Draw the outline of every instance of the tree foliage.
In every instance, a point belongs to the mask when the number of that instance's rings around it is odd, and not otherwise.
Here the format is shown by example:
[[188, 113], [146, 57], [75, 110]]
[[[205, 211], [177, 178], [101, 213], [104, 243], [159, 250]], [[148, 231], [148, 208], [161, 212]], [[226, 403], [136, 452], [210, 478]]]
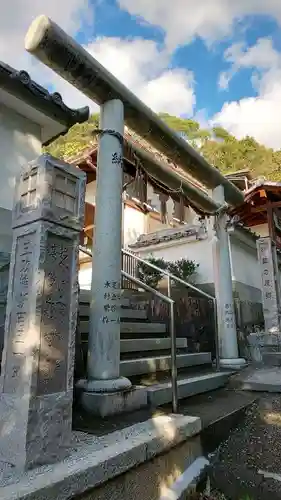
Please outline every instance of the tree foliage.
[[137, 270], [138, 277], [140, 280], [153, 288], [157, 288], [160, 281], [164, 276], [160, 270], [155, 269], [149, 265], [151, 264], [157, 267], [157, 268], [165, 270], [184, 281], [189, 282], [193, 281], [194, 276], [200, 266], [194, 261], [187, 259], [183, 258], [174, 262], [166, 261], [162, 258], [156, 258], [150, 255], [145, 261], [150, 264], [144, 263], [140, 262], [138, 265]]
[[[181, 118], [170, 115], [166, 113], [160, 113], [160, 117], [174, 130], [184, 135], [192, 146], [198, 149], [210, 163], [220, 170], [225, 174], [243, 169], [249, 169], [254, 177], [263, 176], [271, 180], [281, 181], [281, 150], [276, 151], [263, 145], [258, 143], [253, 137], [247, 136], [239, 140], [220, 126], [208, 130], [200, 128], [199, 123], [194, 120]], [[78, 124], [72, 127], [66, 135], [60, 137], [51, 144], [47, 149], [50, 153], [57, 157], [66, 159], [77, 155], [96, 141], [92, 133], [94, 128], [98, 127], [98, 114], [95, 114], [90, 117], [89, 121], [82, 124]]]

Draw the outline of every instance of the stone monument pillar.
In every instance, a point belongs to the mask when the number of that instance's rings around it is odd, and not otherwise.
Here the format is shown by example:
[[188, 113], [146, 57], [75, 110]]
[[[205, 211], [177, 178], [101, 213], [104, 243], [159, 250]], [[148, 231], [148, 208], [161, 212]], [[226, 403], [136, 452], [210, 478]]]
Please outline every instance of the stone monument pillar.
[[274, 264], [274, 257], [273, 253], [275, 250], [272, 246], [272, 242], [270, 237], [264, 237], [257, 240], [257, 247], [258, 257], [261, 273], [262, 295], [263, 310], [265, 326], [265, 332], [268, 334], [279, 334], [280, 327], [279, 322], [279, 316], [278, 305]]
[[[214, 281], [217, 306], [217, 320], [218, 334], [220, 345], [220, 366], [236, 370], [247, 364], [243, 358], [239, 358], [238, 351], [238, 345], [234, 304], [232, 285], [232, 278], [229, 243], [229, 237], [227, 227], [228, 216], [226, 210], [223, 209], [216, 217], [215, 222], [215, 234], [213, 242]], [[225, 202], [223, 186], [217, 186], [213, 191], [213, 198], [223, 206]]]
[[76, 319], [78, 303], [78, 254], [79, 234], [83, 225], [85, 185], [85, 174], [77, 169], [48, 155], [44, 154], [23, 169], [17, 186], [13, 217], [13, 240], [11, 256], [4, 344], [0, 385], [0, 460], [11, 464], [21, 470], [60, 459], [65, 452], [71, 433]]

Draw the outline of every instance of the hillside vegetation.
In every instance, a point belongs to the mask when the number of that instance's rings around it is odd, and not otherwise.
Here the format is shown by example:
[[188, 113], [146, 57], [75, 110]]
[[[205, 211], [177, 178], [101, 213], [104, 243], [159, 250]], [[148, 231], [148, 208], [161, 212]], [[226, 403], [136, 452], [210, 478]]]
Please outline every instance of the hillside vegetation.
[[[275, 151], [260, 144], [252, 137], [247, 136], [239, 140], [219, 126], [209, 130], [201, 129], [198, 123], [191, 119], [184, 119], [169, 115], [165, 113], [159, 114], [165, 122], [173, 129], [185, 135], [191, 144], [200, 151], [209, 162], [224, 173], [228, 173], [243, 169], [249, 169], [255, 177], [263, 176], [271, 180], [281, 181], [281, 150]], [[87, 122], [73, 126], [65, 136], [61, 136], [46, 149], [53, 155], [60, 158], [69, 158], [75, 156], [91, 145], [95, 140], [91, 132], [98, 124], [98, 114], [93, 114]]]

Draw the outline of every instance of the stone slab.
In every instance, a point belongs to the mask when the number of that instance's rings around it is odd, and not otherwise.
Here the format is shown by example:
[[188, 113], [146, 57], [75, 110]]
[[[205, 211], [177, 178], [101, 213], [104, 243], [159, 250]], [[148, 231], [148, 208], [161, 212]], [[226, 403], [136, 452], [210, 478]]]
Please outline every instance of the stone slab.
[[[134, 352], [168, 350], [171, 348], [171, 342], [169, 338], [151, 338], [147, 339], [121, 339], [120, 343], [120, 347], [121, 353]], [[177, 348], [187, 348], [187, 339], [183, 338], [179, 338], [176, 340]]]
[[[166, 350], [170, 351], [171, 347], [171, 342], [169, 338], [138, 338], [134, 339], [120, 339], [120, 353], [142, 353], [154, 351], [161, 351]], [[183, 338], [178, 338], [176, 342], [178, 349], [187, 349], [187, 339]], [[86, 350], [88, 342], [85, 338], [82, 343]]]
[[[202, 450], [199, 436], [195, 436], [165, 453], [158, 456], [153, 459], [134, 468], [122, 475], [93, 490], [87, 494], [83, 496], [83, 500], [135, 500], [136, 498], [154, 500], [159, 500], [160, 496], [170, 489], [173, 483], [189, 465], [201, 455]], [[169, 500], [173, 500], [172, 496]]]
[[82, 392], [81, 396], [81, 400], [83, 407], [92, 414], [97, 416], [104, 417], [112, 415], [134, 411], [147, 406], [147, 389], [144, 387], [135, 387], [126, 391], [120, 391], [112, 393], [108, 393]]
[[[132, 334], [132, 335], [137, 334], [142, 334], [147, 333], [151, 334], [166, 333], [166, 325], [163, 323], [138, 322], [137, 322], [123, 322], [120, 329], [121, 333]], [[88, 334], [89, 330], [89, 320], [81, 320], [80, 323], [80, 328], [81, 334]]]
[[[142, 358], [138, 359], [128, 360], [122, 360], [120, 363], [120, 373], [122, 376], [129, 377], [135, 375], [139, 375], [158, 372], [163, 371], [167, 371], [171, 369], [171, 356], [156, 356], [154, 357]], [[180, 368], [207, 364], [211, 364], [211, 353], [201, 353], [181, 354], [177, 355], [177, 367]]]
[[198, 457], [176, 480], [170, 488], [161, 496], [159, 500], [185, 500], [188, 494], [195, 493], [198, 480], [199, 480], [203, 472], [210, 465], [209, 461], [204, 457]]
[[[231, 374], [226, 372], [220, 373], [210, 373], [186, 378], [178, 380], [178, 398], [183, 399], [199, 394], [217, 389], [226, 385]], [[163, 405], [172, 401], [172, 387], [170, 382], [163, 384], [159, 384], [152, 386], [147, 389], [148, 398], [148, 402], [153, 406]]]
[[281, 393], [281, 368], [276, 367], [272, 368], [268, 367], [254, 369], [250, 373], [246, 372], [243, 378], [243, 371], [240, 375], [239, 385], [242, 390], [256, 391], [261, 392], [272, 392]]
[[17, 476], [11, 476], [7, 481], [0, 473], [1, 500], [68, 500], [76, 495], [80, 495], [154, 458], [196, 435], [201, 431], [201, 422], [199, 418], [195, 417], [170, 414], [158, 416], [139, 424], [134, 425], [100, 438], [96, 438], [92, 436], [86, 436], [85, 444], [81, 444], [69, 457], [62, 462], [38, 468]]
[[262, 358], [264, 365], [274, 367], [281, 367], [281, 352], [264, 352], [262, 356]]

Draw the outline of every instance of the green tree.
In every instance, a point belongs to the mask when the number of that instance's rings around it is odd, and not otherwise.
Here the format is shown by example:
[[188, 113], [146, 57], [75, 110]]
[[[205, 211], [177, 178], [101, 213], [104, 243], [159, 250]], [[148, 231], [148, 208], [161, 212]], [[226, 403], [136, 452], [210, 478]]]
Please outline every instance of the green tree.
[[[208, 162], [220, 170], [225, 174], [243, 169], [249, 169], [254, 177], [262, 176], [275, 181], [281, 181], [281, 150], [275, 151], [260, 144], [252, 137], [246, 136], [240, 140], [221, 127], [215, 127], [209, 130], [201, 129], [197, 121], [190, 119], [181, 118], [164, 113], [160, 113], [160, 117], [166, 122], [168, 126], [178, 132], [184, 133], [190, 143], [202, 153]], [[65, 136], [61, 136], [45, 149], [55, 156], [66, 159], [77, 155], [97, 141], [93, 133], [93, 129], [98, 127], [99, 115], [94, 113], [86, 123], [74, 125]]]

